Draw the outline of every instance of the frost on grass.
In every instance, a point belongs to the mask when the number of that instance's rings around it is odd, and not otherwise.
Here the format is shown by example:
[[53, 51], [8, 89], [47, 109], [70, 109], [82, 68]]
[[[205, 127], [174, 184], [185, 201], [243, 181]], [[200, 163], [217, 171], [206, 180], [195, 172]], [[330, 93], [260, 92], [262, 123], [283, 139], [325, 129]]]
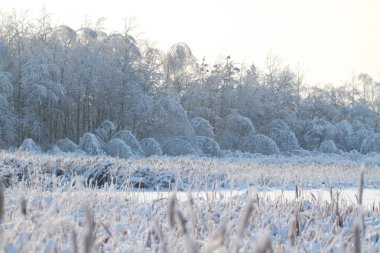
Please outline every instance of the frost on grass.
[[[4, 196], [6, 206], [4, 210], [1, 247], [9, 252], [85, 252], [89, 238], [94, 252], [312, 252], [354, 252], [355, 246], [361, 248], [362, 252], [378, 252], [380, 248], [379, 232], [380, 228], [379, 207], [364, 210], [347, 198], [339, 197], [337, 192], [332, 190], [332, 199], [324, 202], [316, 195], [304, 194], [296, 198], [286, 198], [281, 192], [276, 198], [270, 198], [264, 193], [248, 191], [237, 194], [216, 190], [212, 192], [199, 194], [194, 192], [172, 194], [168, 193], [127, 191], [118, 193], [110, 188], [82, 190], [73, 185], [75, 191], [62, 191], [60, 187], [48, 192], [32, 188], [23, 200], [27, 207], [24, 214], [20, 210], [20, 202], [21, 188], [5, 189]], [[191, 247], [192, 251], [186, 251], [187, 247]], [[137, 177], [146, 173], [142, 171]]]
[[41, 152], [41, 148], [32, 140], [34, 139], [28, 138], [26, 139], [24, 139], [24, 140], [20, 146], [19, 148], [21, 151], [34, 152]]
[[107, 154], [111, 156], [123, 158], [127, 158], [131, 157], [133, 153], [131, 147], [126, 144], [123, 140], [115, 138], [117, 139], [114, 139], [110, 140], [107, 146]]
[[162, 155], [163, 153], [160, 145], [155, 139], [151, 138], [146, 138], [142, 140], [141, 139], [140, 144], [144, 152], [147, 157], [155, 155]]
[[141, 147], [140, 144], [136, 138], [130, 131], [126, 130], [122, 130], [114, 135], [112, 138], [113, 139], [119, 139], [121, 140], [130, 147], [135, 154], [139, 155], [143, 155], [144, 153], [144, 152]]
[[85, 133], [81, 139], [80, 140], [80, 145], [79, 143], [80, 148], [88, 154], [91, 155], [99, 155], [103, 154], [103, 150], [102, 149], [101, 144], [98, 139], [94, 134], [90, 133]]
[[253, 154], [257, 153], [265, 155], [279, 154], [279, 150], [275, 142], [270, 138], [266, 136], [262, 135], [251, 135], [247, 137], [245, 137], [243, 142], [241, 146], [241, 150], [245, 152], [249, 152]]

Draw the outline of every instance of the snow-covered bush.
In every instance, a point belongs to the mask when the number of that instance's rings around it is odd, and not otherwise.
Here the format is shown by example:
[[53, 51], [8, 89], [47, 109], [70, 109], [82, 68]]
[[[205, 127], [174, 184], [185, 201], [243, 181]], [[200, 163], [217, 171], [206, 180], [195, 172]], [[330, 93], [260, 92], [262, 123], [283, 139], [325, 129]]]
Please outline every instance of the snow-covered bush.
[[191, 113], [191, 117], [194, 118], [199, 117], [204, 119], [207, 120], [214, 129], [215, 130], [221, 129], [223, 125], [223, 119], [220, 117], [218, 115], [213, 109], [205, 107], [196, 107]]
[[151, 138], [146, 138], [142, 140], [141, 139], [140, 144], [144, 152], [147, 157], [154, 155], [162, 155], [162, 150], [160, 145], [155, 139]]
[[191, 119], [191, 124], [194, 129], [197, 136], [203, 136], [211, 138], [214, 138], [214, 135], [213, 128], [207, 120], [199, 117], [198, 117]]
[[21, 151], [34, 152], [41, 152], [41, 148], [30, 138], [26, 138], [22, 143], [19, 148]]
[[123, 140], [115, 138], [110, 140], [107, 146], [107, 154], [111, 156], [123, 158], [127, 158], [131, 157], [133, 153], [131, 147], [126, 144]]
[[144, 152], [141, 147], [140, 144], [133, 134], [130, 131], [126, 130], [122, 130], [114, 135], [112, 138], [113, 139], [120, 139], [131, 148], [134, 153], [138, 155], [144, 155]]
[[47, 152], [49, 154], [53, 155], [62, 154], [63, 152], [57, 145], [53, 145]]
[[61, 139], [56, 142], [56, 145], [61, 151], [70, 153], [74, 152], [79, 149], [78, 145], [73, 142], [67, 138], [63, 139]]
[[197, 136], [197, 142], [199, 147], [204, 154], [211, 156], [220, 156], [221, 154], [221, 150], [219, 144], [214, 140], [210, 138], [203, 136]]
[[301, 149], [298, 141], [294, 133], [293, 132], [283, 120], [275, 120], [268, 124], [267, 129], [269, 137], [273, 140], [281, 151], [289, 151]]
[[322, 119], [312, 119], [314, 120], [307, 121], [305, 122], [304, 129], [304, 133], [302, 143], [301, 145], [305, 148], [309, 150], [313, 150], [318, 148], [322, 142], [328, 140], [332, 140], [334, 136], [335, 129], [333, 125], [327, 121]]
[[353, 132], [351, 140], [351, 150], [355, 150], [360, 151], [363, 143], [366, 138], [374, 134], [374, 130], [372, 128], [365, 124], [363, 124], [359, 122], [354, 122], [352, 126], [353, 126]]
[[80, 140], [80, 145], [79, 143], [80, 148], [88, 154], [91, 155], [98, 155], [103, 154], [103, 153], [100, 142], [99, 141], [95, 135], [91, 133], [85, 133]]
[[152, 109], [149, 116], [146, 120], [146, 125], [145, 123], [143, 127], [145, 128], [144, 132], [147, 133], [147, 136], [151, 137], [158, 141], [162, 145], [168, 141], [174, 138], [180, 138], [186, 140], [198, 153], [199, 149], [197, 146], [196, 140], [196, 136], [195, 132], [188, 119], [187, 113], [177, 100], [172, 98], [172, 96], [168, 96], [159, 100]]
[[366, 154], [372, 152], [380, 152], [380, 134], [374, 134], [369, 136], [363, 141], [360, 152], [364, 154]]
[[255, 134], [255, 129], [250, 119], [242, 116], [235, 112], [231, 113], [233, 114], [228, 115], [221, 130], [217, 133], [217, 140], [221, 147], [221, 148], [234, 150], [238, 149], [243, 139], [251, 135]]
[[116, 127], [111, 121], [107, 120], [106, 120], [101, 123], [101, 125], [95, 131], [96, 136], [97, 136], [102, 140], [105, 142], [108, 142], [115, 133]]
[[336, 147], [346, 152], [351, 150], [351, 140], [353, 133], [353, 129], [351, 123], [346, 120], [344, 120], [335, 124], [334, 132], [334, 136], [333, 140], [336, 145]]
[[334, 153], [339, 154], [340, 152], [340, 151], [335, 144], [333, 140], [328, 140], [321, 143], [319, 149], [317, 150], [323, 153]]
[[265, 155], [279, 154], [279, 150], [275, 142], [270, 138], [264, 135], [256, 135], [252, 134], [244, 138], [244, 140], [240, 147], [241, 151], [245, 152], [249, 152], [254, 154], [257, 153]]
[[176, 156], [193, 155], [197, 155], [197, 153], [195, 149], [185, 140], [177, 138], [170, 140], [165, 143], [162, 146], [162, 150], [164, 154], [171, 156]]

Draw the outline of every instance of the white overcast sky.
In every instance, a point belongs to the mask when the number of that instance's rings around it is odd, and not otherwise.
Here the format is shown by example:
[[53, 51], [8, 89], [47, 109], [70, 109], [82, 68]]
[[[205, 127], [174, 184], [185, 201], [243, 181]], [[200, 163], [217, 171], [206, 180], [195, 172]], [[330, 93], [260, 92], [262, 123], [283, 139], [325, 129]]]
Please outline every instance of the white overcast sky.
[[184, 42], [188, 44], [197, 58], [201, 59], [205, 56], [207, 62], [212, 63], [220, 57], [230, 55], [236, 62], [254, 63], [259, 67], [263, 67], [265, 59], [269, 52], [277, 54], [293, 67], [299, 65], [306, 71], [306, 79], [309, 84], [341, 83], [351, 78], [352, 74], [364, 72], [370, 74], [375, 80], [380, 80], [380, 0], [122, 0], [91, 1], [87, 0], [1, 0], [0, 9], [6, 10], [17, 9], [30, 10], [30, 16], [35, 18], [44, 3], [55, 24], [63, 23], [79, 29], [86, 16], [94, 21], [101, 17], [107, 18], [105, 25], [108, 31], [116, 30], [121, 31], [123, 27], [123, 19], [132, 17], [137, 18], [135, 32], [140, 34], [139, 38], [153, 41], [157, 47], [165, 50], [177, 42]]

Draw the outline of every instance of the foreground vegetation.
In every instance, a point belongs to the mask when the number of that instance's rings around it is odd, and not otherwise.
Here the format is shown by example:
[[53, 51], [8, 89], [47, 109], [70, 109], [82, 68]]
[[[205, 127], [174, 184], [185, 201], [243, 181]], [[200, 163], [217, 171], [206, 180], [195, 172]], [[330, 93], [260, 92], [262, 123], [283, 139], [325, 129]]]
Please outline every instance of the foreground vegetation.
[[[126, 160], [108, 157], [68, 156], [53, 156], [37, 154], [0, 152], [0, 169], [3, 179], [0, 210], [2, 215], [0, 247], [6, 252], [190, 252], [354, 252], [379, 252], [380, 208], [378, 201], [369, 206], [362, 206], [363, 188], [377, 188], [380, 177], [378, 155], [351, 157], [346, 156], [284, 157], [257, 156], [248, 158], [229, 158], [169, 157], [134, 158]], [[271, 198], [265, 190], [272, 188], [293, 190], [292, 198], [282, 192]], [[341, 188], [354, 186], [359, 189], [356, 195], [349, 198], [341, 194]], [[321, 195], [303, 190], [314, 187], [322, 188], [330, 192], [327, 201]]]

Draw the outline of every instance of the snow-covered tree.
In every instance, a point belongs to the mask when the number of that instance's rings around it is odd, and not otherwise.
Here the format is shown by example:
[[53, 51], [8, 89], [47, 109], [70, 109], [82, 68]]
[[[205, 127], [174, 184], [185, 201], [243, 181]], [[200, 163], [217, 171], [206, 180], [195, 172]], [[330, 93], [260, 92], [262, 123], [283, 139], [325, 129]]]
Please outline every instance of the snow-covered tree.
[[142, 140], [141, 139], [140, 144], [144, 152], [147, 157], [155, 155], [162, 155], [163, 153], [160, 145], [155, 139], [151, 138], [146, 138]]
[[122, 140], [125, 144], [129, 146], [135, 154], [142, 155], [144, 155], [144, 152], [140, 145], [140, 144], [133, 134], [130, 131], [126, 130], [122, 130], [114, 135], [112, 138], [113, 139], [118, 139]]
[[103, 149], [102, 151], [101, 145], [99, 141], [95, 135], [91, 133], [86, 133], [81, 137], [80, 141], [80, 145], [79, 143], [80, 148], [88, 154], [91, 155], [99, 155], [103, 154]]
[[283, 120], [275, 120], [273, 121], [267, 125], [266, 130], [267, 128], [268, 135], [276, 144], [281, 151], [289, 151], [301, 149], [298, 141], [294, 133], [293, 132]]
[[380, 152], [380, 134], [374, 134], [370, 136], [369, 136], [363, 141], [360, 152], [364, 154], [366, 154], [372, 152]]
[[242, 116], [235, 112], [227, 116], [222, 129], [217, 133], [217, 140], [221, 147], [221, 148], [234, 150], [239, 149], [239, 145], [242, 143], [245, 138], [256, 133], [255, 129], [250, 119]]
[[270, 138], [264, 135], [254, 134], [252, 134], [244, 138], [243, 142], [241, 143], [240, 150], [244, 152], [249, 152], [254, 154], [257, 153], [265, 155], [279, 154], [280, 152], [275, 142]]
[[333, 141], [334, 140], [336, 147], [346, 152], [350, 151], [352, 146], [353, 130], [351, 123], [346, 120], [344, 120], [335, 124]]
[[221, 149], [219, 145], [214, 139], [203, 136], [197, 136], [197, 142], [199, 147], [203, 153], [209, 156], [211, 156], [216, 157], [221, 155]]
[[132, 156], [133, 154], [131, 147], [126, 144], [123, 140], [116, 138], [110, 140], [107, 146], [107, 154], [111, 156], [123, 158], [128, 158]]
[[304, 128], [303, 131], [302, 142], [301, 142], [303, 147], [309, 150], [313, 150], [318, 148], [322, 142], [327, 140], [331, 140], [333, 139], [335, 130], [334, 125], [325, 120], [319, 119], [312, 119], [314, 120], [309, 120], [305, 122]]
[[163, 144], [162, 146], [162, 150], [165, 155], [174, 156], [196, 155], [198, 154], [196, 150], [185, 140], [177, 138], [170, 140]]
[[79, 146], [67, 138], [63, 139], [61, 139], [56, 142], [56, 145], [61, 151], [66, 152], [72, 153], [76, 152], [79, 148]]
[[146, 130], [147, 136], [151, 137], [155, 139], [162, 145], [163, 145], [168, 141], [174, 138], [180, 138], [187, 141], [197, 152], [199, 149], [196, 142], [196, 135], [194, 130], [189, 120], [188, 121], [187, 113], [179, 103], [179, 99], [174, 96], [166, 96], [158, 101], [152, 110], [149, 116], [148, 122], [143, 126]]
[[22, 143], [19, 148], [21, 151], [34, 152], [41, 152], [41, 148], [30, 138], [26, 138]]
[[99, 138], [105, 142], [108, 142], [115, 133], [116, 127], [111, 121], [107, 120], [106, 120], [101, 123], [101, 124], [95, 131], [95, 133]]
[[339, 154], [340, 152], [340, 151], [335, 144], [333, 140], [326, 140], [321, 143], [318, 149], [318, 151], [322, 152], [323, 153], [332, 153]]
[[198, 117], [191, 119], [192, 128], [193, 127], [197, 136], [204, 136], [210, 138], [214, 138], [214, 135], [213, 128], [208, 121], [202, 118]]

